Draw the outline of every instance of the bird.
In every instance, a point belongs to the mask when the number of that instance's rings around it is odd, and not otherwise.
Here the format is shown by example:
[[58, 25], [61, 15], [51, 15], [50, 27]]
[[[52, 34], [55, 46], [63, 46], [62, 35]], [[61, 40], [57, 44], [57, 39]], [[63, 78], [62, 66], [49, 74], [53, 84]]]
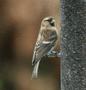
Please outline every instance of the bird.
[[56, 22], [54, 17], [53, 16], [49, 16], [47, 17], [46, 17], [42, 20], [39, 32], [37, 40], [33, 51], [32, 63], [33, 69], [32, 74], [32, 78], [37, 78], [38, 76], [38, 70], [41, 59], [45, 56], [51, 54], [54, 49], [56, 45], [56, 43], [58, 40], [58, 31], [56, 27]]

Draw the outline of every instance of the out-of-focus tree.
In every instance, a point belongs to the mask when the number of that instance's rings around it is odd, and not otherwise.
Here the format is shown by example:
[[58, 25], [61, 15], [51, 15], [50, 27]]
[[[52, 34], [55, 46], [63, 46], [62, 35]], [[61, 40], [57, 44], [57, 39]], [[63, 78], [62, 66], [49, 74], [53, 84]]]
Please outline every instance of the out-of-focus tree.
[[[45, 73], [46, 73], [46, 78], [41, 78], [42, 80], [37, 83], [36, 82], [36, 81], [31, 80], [31, 64], [32, 54], [36, 39], [38, 35], [39, 30], [41, 21], [44, 17], [49, 16], [53, 16], [55, 17], [57, 21], [57, 26], [59, 30], [60, 26], [59, 9], [59, 0], [21, 0], [0, 0], [0, 57], [2, 61], [1, 62], [3, 63], [0, 63], [1, 71], [3, 78], [5, 78], [6, 82], [6, 86], [8, 82], [9, 83], [15, 83], [14, 86], [15, 87], [19, 90], [19, 88], [22, 90], [30, 90], [28, 89], [34, 90], [38, 89], [40, 85], [41, 90], [45, 90], [46, 87], [48, 90], [49, 86], [51, 86], [51, 90], [56, 89], [55, 87], [56, 83], [56, 79], [52, 78], [57, 74], [59, 79], [59, 73], [56, 72], [59, 72], [59, 59], [57, 62], [57, 58], [44, 60], [44, 61], [41, 65], [42, 72]], [[49, 85], [46, 86], [45, 83], [48, 79], [50, 81]], [[9, 84], [8, 87], [9, 89]], [[38, 72], [40, 72], [41, 70]], [[45, 62], [47, 63], [44, 63]], [[36, 88], [33, 88], [34, 87]], [[43, 88], [44, 86], [44, 89]]]

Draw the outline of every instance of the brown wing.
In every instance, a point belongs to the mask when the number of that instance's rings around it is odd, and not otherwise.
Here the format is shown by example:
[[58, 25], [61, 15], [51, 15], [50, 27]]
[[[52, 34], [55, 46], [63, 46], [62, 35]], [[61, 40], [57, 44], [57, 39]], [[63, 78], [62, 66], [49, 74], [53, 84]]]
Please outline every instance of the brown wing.
[[[41, 61], [41, 58], [47, 54], [55, 44], [55, 43], [57, 39], [57, 35], [56, 31], [47, 30], [49, 31], [45, 30], [47, 31], [43, 31], [41, 35], [41, 37], [39, 36], [38, 39], [39, 37], [41, 38], [37, 40], [40, 40], [38, 41], [37, 41], [35, 47], [33, 57], [32, 63], [33, 65], [39, 61], [40, 59]], [[42, 43], [44, 42], [49, 42], [47, 43]]]

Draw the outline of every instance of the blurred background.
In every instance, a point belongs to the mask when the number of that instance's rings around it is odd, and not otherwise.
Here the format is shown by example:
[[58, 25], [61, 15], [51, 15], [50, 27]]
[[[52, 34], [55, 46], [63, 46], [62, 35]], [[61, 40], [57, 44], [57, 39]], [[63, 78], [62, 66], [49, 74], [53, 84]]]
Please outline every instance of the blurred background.
[[[60, 30], [60, 7], [59, 0], [0, 0], [0, 90], [59, 90], [60, 76], [59, 78], [60, 72], [60, 60], [57, 56], [57, 58], [43, 58], [43, 59], [40, 65], [39, 72], [39, 78], [37, 79], [31, 79], [32, 67], [31, 63], [34, 46], [37, 38], [38, 33], [40, 28], [40, 24], [42, 19], [47, 16], [54, 16], [56, 20], [58, 30]], [[59, 49], [59, 43], [57, 46], [57, 49]]]

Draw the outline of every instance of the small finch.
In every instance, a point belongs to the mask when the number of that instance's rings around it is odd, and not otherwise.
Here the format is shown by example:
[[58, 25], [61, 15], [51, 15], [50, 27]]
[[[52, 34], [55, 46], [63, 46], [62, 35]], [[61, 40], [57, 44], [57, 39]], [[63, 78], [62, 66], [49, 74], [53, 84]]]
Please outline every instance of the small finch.
[[37, 78], [38, 74], [38, 70], [41, 59], [46, 55], [52, 52], [55, 46], [58, 39], [58, 31], [56, 27], [56, 23], [54, 17], [50, 16], [51, 17], [47, 17], [42, 20], [40, 29], [37, 40], [34, 50], [33, 54], [32, 63], [33, 67], [32, 78]]

